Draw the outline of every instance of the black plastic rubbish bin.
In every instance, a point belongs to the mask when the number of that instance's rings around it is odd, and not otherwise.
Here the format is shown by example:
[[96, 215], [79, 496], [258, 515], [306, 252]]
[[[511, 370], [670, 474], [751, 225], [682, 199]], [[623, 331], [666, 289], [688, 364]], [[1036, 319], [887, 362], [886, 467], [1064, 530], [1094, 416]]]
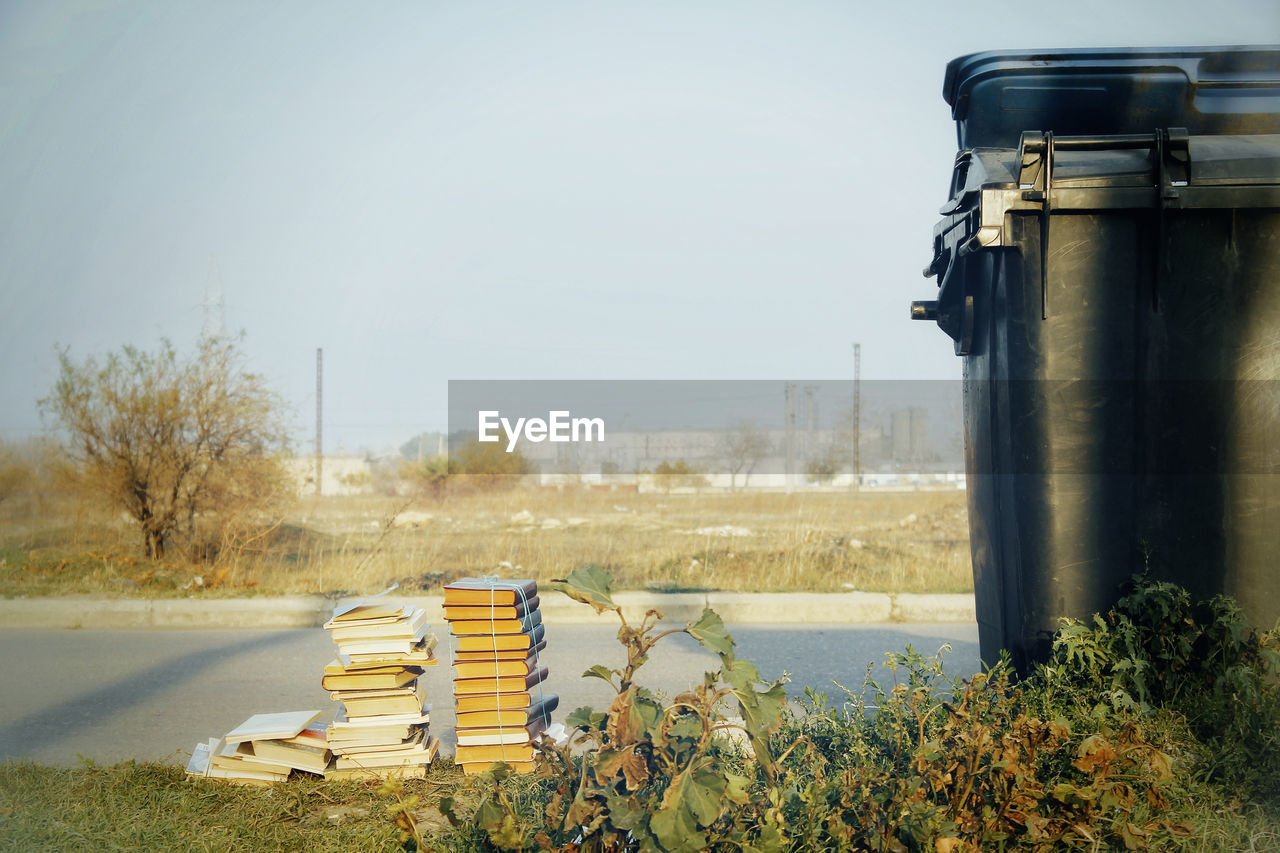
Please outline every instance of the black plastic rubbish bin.
[[1114, 604], [1120, 583], [1143, 566], [1201, 596], [1224, 591], [1238, 598], [1252, 622], [1271, 627], [1280, 608], [1280, 47], [975, 54], [949, 63], [944, 93], [958, 124], [959, 144], [950, 195], [934, 234], [934, 257], [925, 275], [939, 277], [937, 299], [912, 304], [912, 318], [937, 321], [964, 360], [964, 417], [972, 554], [982, 657], [990, 664], [1007, 648], [1019, 669], [1044, 656], [1062, 617], [1085, 618]]

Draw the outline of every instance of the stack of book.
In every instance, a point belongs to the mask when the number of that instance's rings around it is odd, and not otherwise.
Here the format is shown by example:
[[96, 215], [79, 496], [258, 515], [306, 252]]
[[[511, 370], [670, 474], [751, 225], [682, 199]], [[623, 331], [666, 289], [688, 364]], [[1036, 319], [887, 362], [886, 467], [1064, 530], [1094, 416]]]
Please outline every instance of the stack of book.
[[551, 714], [558, 705], [558, 697], [541, 689], [548, 670], [539, 664], [539, 651], [546, 647], [535, 579], [505, 581], [465, 578], [445, 586], [444, 612], [454, 638], [454, 693], [456, 705], [458, 746], [454, 758], [468, 776], [483, 772], [495, 762], [503, 761], [522, 773], [533, 769], [534, 741], [551, 723]]
[[221, 738], [210, 738], [207, 743], [197, 744], [187, 768], [188, 775], [221, 779], [238, 784], [263, 785], [286, 780], [293, 769], [324, 773], [330, 762], [331, 754], [327, 746], [324, 726], [315, 723], [321, 712], [316, 710], [254, 715]]
[[423, 609], [383, 599], [386, 592], [336, 611], [325, 626], [338, 648], [336, 659], [326, 666], [321, 684], [342, 707], [327, 730], [327, 743], [334, 756], [324, 775], [329, 778], [392, 777], [423, 777], [439, 746], [428, 732], [429, 708], [417, 684], [424, 667], [439, 663], [434, 654], [435, 636], [427, 632], [427, 615]]

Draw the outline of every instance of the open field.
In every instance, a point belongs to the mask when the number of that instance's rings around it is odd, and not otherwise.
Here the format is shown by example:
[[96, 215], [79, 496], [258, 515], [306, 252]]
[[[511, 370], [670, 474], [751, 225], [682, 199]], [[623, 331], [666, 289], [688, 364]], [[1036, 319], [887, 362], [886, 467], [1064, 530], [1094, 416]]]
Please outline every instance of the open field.
[[552, 578], [589, 563], [608, 568], [620, 589], [779, 591], [965, 592], [972, 589], [964, 492], [655, 494], [516, 489], [502, 492], [452, 496], [440, 502], [383, 497], [302, 498], [270, 536], [212, 564], [198, 564], [176, 557], [155, 561], [143, 560], [133, 525], [66, 502], [41, 510], [11, 511], [0, 519], [0, 596], [80, 594], [142, 596], [326, 593], [371, 591], [397, 580], [404, 589], [429, 589], [458, 576], [492, 573]]

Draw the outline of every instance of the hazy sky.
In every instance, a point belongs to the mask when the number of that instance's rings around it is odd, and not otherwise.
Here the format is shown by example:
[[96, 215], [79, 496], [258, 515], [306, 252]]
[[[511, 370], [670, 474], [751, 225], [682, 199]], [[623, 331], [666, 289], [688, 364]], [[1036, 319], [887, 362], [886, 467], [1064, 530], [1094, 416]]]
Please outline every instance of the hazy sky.
[[315, 403], [315, 349], [325, 348], [326, 450], [388, 449], [421, 430], [443, 427], [449, 379], [833, 379], [852, 375], [851, 341], [862, 341], [864, 377], [892, 379], [958, 377], [950, 341], [934, 325], [908, 321], [908, 302], [935, 292], [919, 272], [929, 260], [931, 230], [948, 185], [956, 138], [941, 88], [947, 60], [985, 49], [1280, 42], [1280, 5], [1273, 0], [1086, 0], [1067, 3], [643, 2], [64, 2], [1, 0], [0, 28], [0, 438], [19, 441], [41, 429], [35, 403], [56, 378], [55, 344], [80, 357], [169, 338], [188, 351], [202, 330], [206, 290], [221, 289], [227, 331], [242, 332], [249, 361], [294, 405], [300, 447], [310, 440]]

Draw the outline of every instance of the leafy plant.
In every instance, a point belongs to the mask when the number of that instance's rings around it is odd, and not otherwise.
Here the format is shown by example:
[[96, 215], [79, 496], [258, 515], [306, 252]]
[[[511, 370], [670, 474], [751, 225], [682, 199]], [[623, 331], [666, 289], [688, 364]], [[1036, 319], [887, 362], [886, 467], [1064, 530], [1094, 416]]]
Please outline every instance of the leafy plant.
[[[1203, 813], [1197, 792], [1226, 800], [1228, 793], [1191, 774], [1208, 743], [1218, 744], [1245, 723], [1275, 732], [1273, 636], [1254, 632], [1226, 599], [1195, 605], [1178, 588], [1139, 581], [1118, 608], [1087, 626], [1066, 624], [1055, 645], [1055, 661], [1015, 683], [1008, 659], [966, 680], [947, 679], [940, 654], [925, 657], [911, 648], [887, 655], [888, 685], [867, 676], [859, 693], [845, 689], [839, 705], [808, 689], [797, 706], [787, 706], [782, 682], [763, 683], [754, 665], [736, 658], [732, 639], [710, 609], [695, 623], [664, 631], [654, 610], [633, 626], [612, 600], [608, 575], [591, 567], [558, 582], [560, 590], [602, 612], [616, 611], [627, 662], [616, 668], [594, 665], [583, 675], [608, 681], [617, 695], [606, 712], [581, 707], [568, 716], [574, 737], [561, 746], [544, 739], [538, 779], [516, 779], [500, 768], [488, 775], [479, 808], [459, 826], [481, 831], [484, 846], [506, 850], [641, 851], [845, 851], [964, 853], [980, 850], [1055, 851], [1115, 851], [1193, 849], [1199, 833], [1186, 816]], [[688, 633], [721, 659], [701, 684], [667, 701], [636, 683], [657, 642], [675, 633]], [[1196, 710], [1203, 735], [1170, 704], [1203, 702], [1216, 689], [1254, 697], [1237, 719]], [[1237, 772], [1250, 763], [1237, 753], [1227, 753], [1224, 764]]]
[[1128, 707], [1148, 716], [1161, 708], [1182, 716], [1205, 747], [1200, 756], [1205, 775], [1275, 800], [1280, 792], [1280, 632], [1253, 630], [1237, 604], [1225, 595], [1194, 603], [1185, 588], [1135, 575], [1113, 610], [1095, 616], [1090, 624], [1069, 620], [1054, 638], [1052, 662], [1044, 674], [1049, 684], [1060, 691], [1090, 696], [1097, 717]]
[[[477, 811], [476, 820], [496, 847], [508, 849], [700, 851], [728, 842], [741, 849], [776, 849], [781, 833], [779, 812], [767, 809], [751, 792], [777, 776], [780, 760], [772, 736], [781, 724], [785, 697], [782, 682], [763, 683], [755, 666], [734, 656], [734, 643], [719, 616], [707, 608], [696, 623], [660, 631], [661, 613], [652, 609], [634, 626], [611, 597], [609, 578], [598, 566], [577, 570], [555, 587], [600, 612], [614, 611], [621, 622], [618, 638], [627, 651], [627, 663], [618, 669], [594, 665], [583, 676], [604, 679], [617, 693], [607, 712], [580, 707], [566, 718], [574, 733], [564, 746], [543, 739], [540, 775], [550, 795], [540, 827], [535, 830], [520, 820], [502, 786], [500, 774], [492, 778], [493, 789]], [[703, 683], [667, 702], [653, 692], [636, 684], [634, 678], [659, 640], [684, 632], [720, 658], [720, 669], [705, 674]], [[731, 730], [743, 730], [754, 752], [754, 762], [735, 761], [724, 735]], [[725, 711], [733, 704], [741, 717], [733, 719]]]

